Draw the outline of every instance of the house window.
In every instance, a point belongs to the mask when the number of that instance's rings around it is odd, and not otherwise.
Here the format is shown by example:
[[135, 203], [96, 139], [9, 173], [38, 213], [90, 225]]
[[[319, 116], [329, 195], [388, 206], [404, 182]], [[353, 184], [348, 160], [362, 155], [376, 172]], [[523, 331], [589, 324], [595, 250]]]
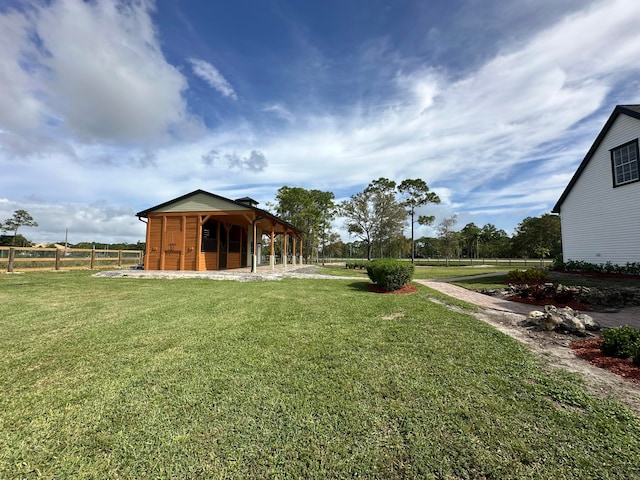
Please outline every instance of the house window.
[[203, 224], [202, 235], [201, 252], [217, 252], [217, 240], [218, 222], [214, 220], [210, 220]]
[[611, 150], [612, 167], [613, 171], [614, 187], [640, 180], [639, 172], [638, 149], [638, 139], [635, 140], [627, 143]]

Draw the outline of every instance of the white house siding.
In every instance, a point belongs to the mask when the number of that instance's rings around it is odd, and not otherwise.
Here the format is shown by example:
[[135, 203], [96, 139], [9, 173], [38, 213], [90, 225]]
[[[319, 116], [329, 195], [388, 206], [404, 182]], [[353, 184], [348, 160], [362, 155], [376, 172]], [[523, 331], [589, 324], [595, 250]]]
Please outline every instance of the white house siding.
[[613, 183], [610, 150], [625, 143], [640, 137], [640, 121], [621, 113], [615, 121], [562, 204], [560, 213], [562, 226], [563, 254], [564, 260], [578, 260], [597, 264], [609, 262], [620, 265], [630, 262], [640, 262], [640, 182], [633, 183], [613, 188]]

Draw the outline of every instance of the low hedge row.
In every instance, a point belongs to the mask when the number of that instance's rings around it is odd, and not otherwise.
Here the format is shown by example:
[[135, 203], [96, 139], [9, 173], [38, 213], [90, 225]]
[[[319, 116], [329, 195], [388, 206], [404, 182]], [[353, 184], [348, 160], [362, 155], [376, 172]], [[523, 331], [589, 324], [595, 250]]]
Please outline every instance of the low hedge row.
[[568, 261], [554, 266], [554, 268], [568, 271], [587, 272], [614, 274], [621, 274], [640, 275], [640, 262], [628, 262], [624, 265], [613, 264], [612, 262], [608, 262], [600, 264], [595, 264], [582, 261], [568, 260]]
[[346, 262], [345, 263], [345, 267], [348, 269], [365, 269], [368, 262], [364, 261], [348, 261]]
[[532, 269], [522, 270], [512, 270], [507, 273], [507, 278], [509, 283], [522, 284], [539, 284], [548, 282], [549, 272], [543, 269], [537, 268]]
[[394, 291], [399, 289], [412, 280], [415, 270], [414, 265], [410, 263], [392, 259], [376, 259], [367, 263], [366, 268], [368, 276], [374, 284], [386, 291]]

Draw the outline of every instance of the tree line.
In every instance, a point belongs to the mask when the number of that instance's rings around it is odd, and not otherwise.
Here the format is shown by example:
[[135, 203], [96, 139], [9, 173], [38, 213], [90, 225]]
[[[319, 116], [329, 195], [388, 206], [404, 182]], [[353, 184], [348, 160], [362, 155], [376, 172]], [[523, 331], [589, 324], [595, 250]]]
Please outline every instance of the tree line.
[[[492, 224], [481, 226], [470, 223], [459, 229], [456, 215], [441, 219], [435, 227], [437, 236], [414, 238], [414, 225], [434, 225], [436, 218], [432, 215], [416, 215], [417, 208], [440, 203], [440, 199], [422, 179], [407, 179], [397, 183], [386, 178], [375, 179], [361, 191], [336, 204], [334, 193], [295, 187], [283, 186], [278, 191], [274, 202], [267, 204], [267, 208], [274, 214], [304, 231], [303, 254], [307, 259], [316, 260], [321, 257], [362, 258], [384, 257], [423, 258], [469, 258], [524, 257], [528, 258], [555, 257], [562, 253], [559, 217], [548, 214], [537, 217], [526, 217], [516, 228], [512, 237]], [[332, 228], [332, 223], [338, 216], [345, 220], [344, 226], [353, 240], [346, 242]], [[410, 226], [410, 236], [405, 235], [406, 226]], [[277, 252], [282, 245], [276, 244]]]
[[[471, 222], [459, 229], [456, 215], [441, 219], [435, 227], [436, 236], [415, 238], [415, 225], [434, 225], [436, 218], [432, 215], [417, 215], [417, 210], [430, 204], [440, 204], [440, 199], [422, 179], [405, 179], [400, 183], [381, 177], [348, 199], [336, 204], [334, 192], [285, 186], [278, 189], [274, 202], [266, 204], [269, 211], [303, 231], [303, 256], [309, 260], [316, 261], [323, 257], [362, 258], [384, 257], [421, 258], [525, 258], [556, 257], [562, 253], [560, 225], [559, 217], [548, 214], [537, 217], [526, 217], [516, 228], [512, 237], [491, 223], [480, 227]], [[0, 245], [31, 245], [28, 240], [18, 233], [20, 227], [38, 227], [37, 223], [26, 210], [17, 210], [12, 217], [0, 223], [0, 230], [14, 234], [0, 236]], [[134, 244], [125, 243], [109, 244], [94, 242], [83, 242], [67, 246], [73, 248], [106, 248], [116, 250], [145, 250], [145, 242], [138, 242]], [[337, 217], [344, 218], [344, 226], [353, 240], [345, 242], [331, 226]], [[276, 242], [276, 251], [282, 253], [281, 239]], [[406, 226], [410, 227], [410, 236], [405, 235]]]

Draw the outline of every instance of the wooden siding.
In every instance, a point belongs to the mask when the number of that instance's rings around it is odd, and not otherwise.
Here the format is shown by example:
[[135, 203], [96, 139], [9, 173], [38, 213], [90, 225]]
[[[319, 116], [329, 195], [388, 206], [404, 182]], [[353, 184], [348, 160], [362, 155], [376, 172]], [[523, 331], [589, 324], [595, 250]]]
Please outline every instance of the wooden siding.
[[185, 238], [184, 263], [181, 269], [184, 270], [196, 270], [196, 260], [198, 253], [198, 242], [199, 220], [197, 216], [187, 216], [185, 219]]
[[160, 270], [161, 266], [160, 264], [161, 256], [160, 247], [162, 240], [162, 218], [158, 217], [148, 218], [148, 223], [147, 227], [148, 231], [147, 248], [145, 260], [145, 268], [149, 270]]
[[230, 269], [241, 268], [242, 265], [241, 262], [242, 253], [228, 253], [227, 258], [227, 269]]
[[246, 207], [241, 206], [234, 203], [225, 201], [222, 199], [214, 198], [201, 193], [171, 204], [160, 210], [153, 211], [154, 213], [161, 212], [171, 212], [175, 213], [180, 212], [193, 212], [206, 211], [210, 212], [221, 211], [252, 211]]
[[615, 121], [562, 205], [561, 212], [563, 251], [564, 260], [579, 260], [597, 264], [609, 262], [621, 265], [631, 262], [640, 262], [640, 181], [614, 188], [611, 163], [610, 149], [640, 137], [640, 121], [626, 115], [620, 115]]
[[210, 252], [200, 252], [200, 270], [218, 270], [218, 253]]

